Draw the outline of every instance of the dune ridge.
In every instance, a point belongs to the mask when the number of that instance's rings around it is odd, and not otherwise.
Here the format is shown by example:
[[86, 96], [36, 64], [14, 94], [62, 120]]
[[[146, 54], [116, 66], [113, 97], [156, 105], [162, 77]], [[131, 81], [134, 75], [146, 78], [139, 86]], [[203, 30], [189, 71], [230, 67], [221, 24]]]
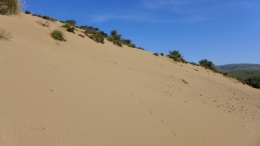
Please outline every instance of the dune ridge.
[[63, 29], [60, 22], [50, 22], [50, 27], [44, 27], [35, 22], [42, 19], [24, 14], [19, 16], [0, 16], [1, 28], [11, 31], [13, 38], [9, 41], [0, 41], [0, 146], [33, 146], [37, 145], [48, 146], [64, 146], [103, 145], [120, 146], [124, 145], [139, 146], [173, 146], [258, 146], [260, 142], [260, 90], [255, 89], [201, 67], [188, 64], [177, 63], [165, 57], [153, 55], [149, 52], [124, 46], [120, 48], [107, 41], [100, 45], [87, 37], [83, 38], [77, 35], [82, 33], [80, 29], [74, 34], [65, 31], [67, 42], [59, 42], [50, 37], [50, 31], [56, 29]]

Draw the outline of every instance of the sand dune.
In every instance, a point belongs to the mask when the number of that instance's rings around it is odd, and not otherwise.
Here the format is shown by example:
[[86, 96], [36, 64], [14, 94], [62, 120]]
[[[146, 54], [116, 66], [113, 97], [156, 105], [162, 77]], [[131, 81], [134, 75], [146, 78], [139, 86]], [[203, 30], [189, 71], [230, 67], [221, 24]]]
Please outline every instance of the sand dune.
[[64, 31], [68, 42], [58, 42], [51, 38], [50, 31], [58, 28], [63, 29], [60, 22], [51, 23], [50, 28], [41, 26], [36, 22], [42, 18], [21, 14], [21, 16], [0, 16], [0, 27], [10, 31], [14, 37], [9, 41], [0, 41], [0, 146], [103, 146], [217, 146], [260, 146], [260, 91], [200, 67], [175, 62], [165, 57], [157, 57], [146, 51], [125, 47], [120, 48], [107, 41], [103, 45], [96, 43], [88, 38], [79, 37], [80, 30], [74, 34]]

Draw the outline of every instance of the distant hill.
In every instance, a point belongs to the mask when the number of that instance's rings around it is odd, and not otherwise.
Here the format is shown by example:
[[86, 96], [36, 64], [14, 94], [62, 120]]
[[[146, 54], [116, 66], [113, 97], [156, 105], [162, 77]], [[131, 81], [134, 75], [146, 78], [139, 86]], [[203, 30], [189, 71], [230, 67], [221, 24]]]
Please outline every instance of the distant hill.
[[252, 76], [260, 76], [260, 70], [233, 70], [235, 71], [230, 71], [228, 72], [228, 76], [230, 76], [238, 79], [242, 81], [243, 81], [248, 78]]
[[217, 70], [221, 71], [222, 72], [227, 72], [229, 77], [230, 76], [236, 78], [242, 81], [243, 81], [248, 78], [252, 76], [260, 76], [260, 64], [248, 64], [245, 63], [241, 64], [231, 64], [216, 66]]
[[237, 70], [260, 70], [260, 64], [248, 64], [245, 63], [241, 64], [231, 64], [216, 66], [216, 67], [219, 71], [226, 72]]

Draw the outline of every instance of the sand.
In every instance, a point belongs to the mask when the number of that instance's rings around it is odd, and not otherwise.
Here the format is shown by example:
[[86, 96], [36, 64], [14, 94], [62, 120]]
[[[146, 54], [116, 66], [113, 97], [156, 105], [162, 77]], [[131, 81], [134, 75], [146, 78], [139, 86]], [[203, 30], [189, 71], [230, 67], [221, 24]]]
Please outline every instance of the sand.
[[[120, 48], [107, 41], [103, 44], [96, 43], [87, 37], [83, 38], [77, 35], [82, 33], [80, 29], [74, 34], [65, 31], [59, 22], [51, 22], [49, 28], [41, 26], [36, 22], [43, 19], [30, 15], [22, 14], [18, 16], [0, 16], [0, 27], [12, 32], [13, 38], [9, 41], [0, 40], [0, 146], [260, 146], [260, 90], [255, 89], [219, 74], [214, 73], [201, 67], [174, 62], [166, 57], [155, 56], [150, 52], [131, 48], [124, 46]], [[51, 30], [58, 29], [63, 29], [68, 42], [56, 42], [50, 35]]]

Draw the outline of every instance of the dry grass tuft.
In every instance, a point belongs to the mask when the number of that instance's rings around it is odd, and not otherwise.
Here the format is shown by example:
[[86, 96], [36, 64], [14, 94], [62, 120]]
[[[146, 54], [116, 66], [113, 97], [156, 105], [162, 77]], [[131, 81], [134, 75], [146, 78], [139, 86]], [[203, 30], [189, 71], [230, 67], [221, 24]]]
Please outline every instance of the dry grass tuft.
[[3, 15], [17, 15], [26, 8], [25, 4], [26, 0], [1, 0], [0, 3], [0, 14]]
[[4, 29], [0, 29], [0, 40], [10, 40], [12, 37], [13, 39], [13, 37], [10, 32], [8, 32]]
[[48, 27], [50, 26], [50, 22], [47, 20], [45, 21], [39, 20], [35, 22], [37, 22], [37, 23], [43, 26]]

